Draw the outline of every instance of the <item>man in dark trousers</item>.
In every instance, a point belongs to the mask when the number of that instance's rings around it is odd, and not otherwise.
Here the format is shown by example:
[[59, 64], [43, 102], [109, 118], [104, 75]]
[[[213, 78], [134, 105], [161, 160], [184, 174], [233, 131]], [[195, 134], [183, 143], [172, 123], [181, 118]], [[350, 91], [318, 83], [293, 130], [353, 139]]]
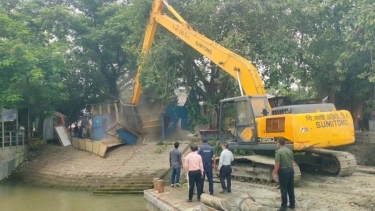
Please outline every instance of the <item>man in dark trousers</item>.
[[193, 193], [194, 185], [196, 185], [197, 189], [197, 197], [199, 202], [202, 193], [201, 186], [200, 182], [201, 183], [203, 176], [203, 165], [201, 156], [197, 153], [198, 147], [193, 145], [190, 147], [191, 151], [185, 158], [184, 167], [187, 172], [188, 172], [189, 184], [189, 197], [187, 201], [188, 202], [192, 202]]
[[179, 146], [179, 142], [175, 142], [174, 145], [174, 149], [170, 151], [169, 162], [170, 160], [170, 167], [172, 168], [171, 181], [171, 187], [180, 187], [179, 178], [180, 180], [180, 170], [182, 167], [182, 158], [181, 160], [182, 155], [181, 151], [178, 150]]
[[[273, 173], [274, 180], [279, 182], [282, 202], [281, 206], [278, 211], [285, 211], [289, 208], [290, 209], [294, 209], [295, 207], [294, 180], [294, 171], [293, 167], [294, 163], [294, 157], [293, 152], [289, 149], [285, 147], [286, 140], [283, 138], [279, 138], [277, 144], [278, 148], [275, 154], [275, 165]], [[287, 196], [289, 196], [289, 206], [287, 206]]]
[[[231, 175], [232, 171], [231, 164], [234, 160], [234, 158], [232, 152], [228, 150], [228, 145], [225, 141], [222, 145], [222, 147], [223, 151], [222, 151], [220, 156], [219, 163], [218, 167], [220, 180], [223, 191], [219, 192], [223, 194], [227, 192], [230, 193], [231, 191]], [[225, 184], [225, 180], [227, 181], [227, 185]]]
[[210, 195], [213, 195], [213, 168], [215, 168], [215, 152], [214, 148], [207, 144], [208, 140], [206, 137], [203, 137], [202, 140], [203, 144], [202, 145], [198, 151], [198, 154], [201, 155], [203, 164], [204, 172], [201, 184], [203, 194], [205, 176], [207, 176], [207, 177], [209, 184], [209, 189]]

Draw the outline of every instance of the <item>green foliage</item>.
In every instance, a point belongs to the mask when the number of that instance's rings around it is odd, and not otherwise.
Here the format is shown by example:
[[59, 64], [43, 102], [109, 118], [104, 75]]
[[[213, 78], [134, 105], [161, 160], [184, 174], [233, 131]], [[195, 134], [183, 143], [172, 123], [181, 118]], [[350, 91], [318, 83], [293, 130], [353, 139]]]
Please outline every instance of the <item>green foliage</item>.
[[164, 142], [163, 141], [159, 141], [159, 143], [158, 141], [156, 145], [164, 145]]
[[[174, 89], [184, 87], [191, 91], [186, 105], [189, 109], [190, 125], [192, 129], [195, 125], [208, 122], [199, 109], [199, 102], [204, 101], [211, 110], [220, 99], [239, 95], [238, 83], [234, 79], [166, 30], [159, 26], [152, 52], [144, 57], [140, 54], [143, 35], [153, 0], [130, 0], [126, 1], [104, 0], [91, 1], [87, 0], [37, 0], [23, 1], [1, 0], [0, 8], [0, 100], [9, 106], [33, 107], [35, 113], [42, 113], [57, 109], [69, 115], [73, 115], [87, 103], [93, 103], [107, 99], [118, 99], [120, 94], [117, 84], [120, 78], [128, 82], [135, 74], [139, 63], [143, 66], [141, 81], [143, 91], [153, 96], [153, 101], [169, 102], [174, 99]], [[253, 62], [258, 69], [269, 92], [284, 95], [291, 95], [294, 100], [317, 97], [322, 98], [328, 95], [335, 101], [338, 107], [355, 111], [359, 105], [365, 105], [369, 110], [374, 107], [375, 93], [374, 89], [375, 75], [374, 55], [375, 41], [375, 2], [368, 0], [341, 1], [323, 0], [300, 1], [296, 0], [276, 1], [251, 0], [229, 1], [207, 0], [198, 1], [184, 0], [169, 0], [168, 2], [190, 23], [193, 29]]]
[[20, 108], [28, 106], [32, 107], [35, 113], [42, 113], [51, 111], [62, 102], [67, 101], [68, 93], [64, 92], [65, 86], [63, 82], [65, 62], [64, 52], [65, 48], [56, 43], [48, 43], [41, 31], [36, 31], [24, 22], [33, 20], [26, 20], [27, 16], [18, 16], [17, 13], [8, 13], [8, 11], [0, 10], [0, 21], [1, 25], [0, 34], [0, 99], [7, 107], [16, 106]]

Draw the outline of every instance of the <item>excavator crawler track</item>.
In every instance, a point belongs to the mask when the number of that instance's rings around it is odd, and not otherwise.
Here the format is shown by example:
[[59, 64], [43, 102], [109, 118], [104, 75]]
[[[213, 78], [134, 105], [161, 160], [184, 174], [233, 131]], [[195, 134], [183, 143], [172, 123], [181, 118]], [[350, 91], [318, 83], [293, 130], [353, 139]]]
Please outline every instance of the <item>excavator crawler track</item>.
[[[311, 155], [307, 155], [307, 159], [303, 159], [308, 162], [302, 162], [302, 164], [308, 164], [317, 166], [322, 167], [323, 171], [331, 173], [341, 177], [353, 175], [352, 174], [356, 171], [357, 167], [357, 163], [356, 159], [354, 155], [348, 152], [338, 151], [326, 149], [321, 149], [314, 148], [308, 149], [302, 151], [309, 153], [314, 153]], [[301, 164], [298, 161], [296, 162]]]
[[[234, 164], [232, 167], [233, 171], [232, 172], [232, 178], [237, 181], [243, 182], [247, 182], [266, 185], [276, 186], [279, 184], [273, 181], [272, 172], [274, 168], [274, 158], [260, 155], [251, 155], [249, 156], [236, 156], [235, 159]], [[301, 177], [301, 173], [298, 165], [294, 165], [294, 182], [297, 186], [299, 184]]]

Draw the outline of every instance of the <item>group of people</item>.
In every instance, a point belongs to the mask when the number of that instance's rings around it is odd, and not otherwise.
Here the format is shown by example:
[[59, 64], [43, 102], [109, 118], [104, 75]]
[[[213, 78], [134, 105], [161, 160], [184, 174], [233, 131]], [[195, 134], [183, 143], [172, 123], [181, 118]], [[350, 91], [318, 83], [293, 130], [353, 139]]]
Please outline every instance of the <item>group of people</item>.
[[[209, 191], [210, 195], [214, 195], [213, 180], [213, 174], [216, 169], [215, 156], [215, 152], [214, 148], [207, 143], [208, 139], [204, 137], [202, 140], [203, 144], [198, 150], [198, 146], [194, 145], [190, 146], [191, 151], [185, 158], [183, 164], [182, 159], [182, 154], [178, 149], [179, 145], [178, 141], [174, 143], [174, 149], [170, 153], [170, 165], [172, 169], [171, 182], [171, 187], [179, 187], [180, 171], [183, 167], [187, 173], [188, 180], [189, 186], [189, 191], [188, 202], [191, 202], [193, 197], [194, 187], [196, 187], [197, 191], [197, 198], [200, 202], [200, 197], [203, 192], [205, 176], [207, 177], [209, 184]], [[219, 193], [231, 193], [231, 175], [232, 171], [231, 167], [231, 163], [234, 159], [233, 154], [228, 149], [228, 144], [223, 142], [222, 147], [223, 150], [220, 156], [219, 163], [217, 170], [218, 170], [221, 184], [223, 190]]]
[[[195, 186], [197, 189], [197, 198], [199, 202], [201, 195], [203, 192], [204, 182], [206, 175], [209, 183], [209, 191], [210, 195], [214, 195], [213, 180], [213, 173], [216, 169], [215, 156], [215, 149], [209, 145], [206, 137], [202, 138], [203, 145], [198, 149], [198, 146], [194, 145], [190, 146], [191, 151], [185, 158], [183, 164], [182, 159], [182, 153], [178, 149], [179, 145], [178, 141], [174, 143], [174, 148], [170, 153], [170, 165], [172, 169], [171, 182], [171, 187], [179, 187], [180, 172], [181, 168], [186, 170], [188, 179], [189, 191], [187, 203], [192, 201]], [[294, 181], [294, 175], [293, 164], [295, 166], [293, 152], [289, 149], [285, 147], [285, 139], [279, 138], [277, 142], [278, 148], [275, 154], [275, 165], [273, 173], [273, 179], [277, 182], [279, 182], [282, 202], [279, 211], [284, 211], [295, 208]], [[217, 169], [219, 176], [222, 189], [221, 193], [231, 193], [231, 184], [232, 170], [231, 165], [234, 160], [232, 152], [228, 150], [228, 144], [224, 142], [222, 145], [223, 150], [220, 155], [219, 163]], [[289, 206], [287, 205], [289, 195]]]

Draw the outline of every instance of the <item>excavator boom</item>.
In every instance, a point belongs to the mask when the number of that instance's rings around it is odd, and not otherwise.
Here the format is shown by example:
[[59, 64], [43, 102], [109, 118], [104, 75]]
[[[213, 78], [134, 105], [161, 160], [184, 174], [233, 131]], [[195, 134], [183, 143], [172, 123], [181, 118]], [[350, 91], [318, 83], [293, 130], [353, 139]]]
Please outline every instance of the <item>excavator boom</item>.
[[[147, 27], [143, 44], [142, 54], [147, 54], [151, 48], [152, 44], [158, 24], [159, 24], [196, 50], [204, 56], [220, 67], [230, 75], [238, 80], [242, 94], [243, 90], [246, 94], [259, 95], [266, 95], [266, 92], [259, 74], [257, 70], [251, 62], [211, 40], [193, 30], [191, 26], [164, 0], [157, 0], [153, 3], [153, 7]], [[141, 86], [139, 82], [141, 68], [140, 66], [136, 77], [132, 101], [133, 104], [137, 104], [141, 93]], [[173, 19], [165, 14], [162, 14], [162, 11], [165, 6], [179, 21]]]

